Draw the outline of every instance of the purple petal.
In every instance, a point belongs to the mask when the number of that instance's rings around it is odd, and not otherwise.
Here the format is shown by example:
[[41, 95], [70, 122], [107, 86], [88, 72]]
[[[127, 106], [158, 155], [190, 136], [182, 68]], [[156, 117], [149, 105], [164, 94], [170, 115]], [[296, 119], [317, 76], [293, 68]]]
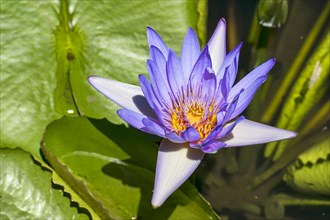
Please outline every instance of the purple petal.
[[167, 81], [166, 83], [161, 76], [161, 74], [158, 69], [156, 65], [153, 61], [149, 60], [147, 62], [147, 70], [148, 70], [151, 81], [151, 85], [156, 97], [162, 105], [164, 101], [165, 102], [169, 104], [171, 101], [169, 94], [169, 88], [165, 85], [167, 85]]
[[156, 65], [164, 82], [165, 82], [167, 87], [168, 87], [167, 79], [166, 66], [166, 59], [162, 53], [159, 49], [153, 46], [151, 46], [150, 49], [150, 55], [151, 59]]
[[[226, 111], [219, 111], [217, 114], [217, 123], [218, 125], [223, 124], [221, 123], [225, 120], [223, 120], [226, 114]], [[226, 105], [226, 109], [227, 107], [229, 105]]]
[[216, 77], [212, 69], [210, 68], [206, 68], [204, 74], [203, 73], [202, 84], [202, 97], [206, 97], [212, 99], [215, 93], [216, 87]]
[[218, 106], [226, 101], [227, 101], [228, 95], [231, 88], [230, 85], [229, 77], [230, 79], [230, 73], [228, 69], [226, 69], [223, 78], [219, 80], [218, 85], [218, 87], [216, 93], [216, 97], [217, 97], [216, 101], [216, 105], [218, 105]]
[[154, 117], [154, 112], [146, 100], [140, 87], [108, 79], [97, 76], [90, 76], [88, 79], [91, 85], [95, 88], [101, 93], [121, 107], [123, 108], [132, 110], [132, 111]]
[[147, 27], [147, 35], [149, 47], [154, 46], [158, 48], [163, 54], [166, 59], [168, 55], [168, 49], [166, 45], [162, 39], [157, 32], [152, 29], [151, 27]]
[[227, 92], [226, 90], [224, 91], [222, 91], [223, 87], [222, 88], [223, 80], [220, 80], [220, 81], [216, 87], [215, 95], [214, 99], [215, 103], [215, 106], [220, 106], [225, 104], [226, 102], [226, 98], [225, 96]]
[[244, 90], [241, 90], [240, 93], [235, 96], [231, 102], [227, 109], [227, 111], [223, 119], [222, 123], [225, 123], [235, 117], [233, 115], [237, 109], [237, 106], [239, 102], [242, 98], [241, 99], [241, 94], [245, 93], [244, 92]]
[[177, 143], [183, 143], [187, 142], [185, 139], [177, 135], [177, 134], [173, 132], [169, 132], [165, 134], [167, 139], [168, 139], [172, 142]]
[[220, 139], [226, 136], [231, 132], [232, 132], [232, 131], [236, 125], [238, 123], [242, 120], [246, 119], [245, 118], [244, 116], [241, 116], [237, 118], [237, 119], [230, 123], [224, 124], [226, 125], [222, 128], [221, 132], [219, 132], [216, 138], [219, 139]]
[[223, 128], [222, 124], [220, 124], [216, 126], [206, 138], [203, 142], [202, 146], [203, 144], [204, 146], [206, 142], [207, 143], [214, 139], [218, 139], [217, 138], [221, 132]]
[[[243, 119], [236, 125], [230, 134], [219, 140], [225, 143], [227, 147], [233, 147], [250, 145], [259, 144], [275, 141], [287, 139], [295, 137], [297, 133], [290, 131], [281, 129], [252, 121], [245, 119]], [[227, 125], [230, 126], [230, 124]]]
[[189, 28], [186, 34], [182, 47], [181, 54], [180, 59], [181, 57], [181, 62], [184, 75], [185, 82], [187, 83], [189, 79], [192, 69], [198, 58], [200, 53], [200, 47], [198, 39], [195, 33], [192, 28]]
[[224, 18], [222, 18], [218, 23], [218, 24], [214, 32], [207, 45], [208, 45], [210, 54], [212, 60], [212, 64], [213, 70], [217, 73], [222, 63], [226, 56], [226, 22]]
[[201, 53], [195, 65], [194, 66], [191, 74], [189, 80], [192, 86], [192, 88], [196, 88], [200, 83], [202, 80], [204, 72], [207, 67], [212, 67], [212, 65], [210, 57], [208, 50], [208, 47], [206, 46]]
[[142, 122], [145, 127], [144, 126], [144, 131], [148, 132], [149, 133], [154, 134], [156, 135], [164, 138], [165, 137], [165, 133], [164, 128], [157, 123], [155, 122], [151, 119], [147, 118], [143, 118], [142, 121]]
[[219, 87], [223, 97], [226, 99], [227, 99], [230, 89], [231, 89], [230, 84], [230, 73], [228, 69], [226, 69], [224, 75], [224, 77], [219, 82]]
[[274, 58], [267, 61], [261, 65], [256, 68], [236, 84], [231, 90], [228, 98], [229, 102], [235, 97], [237, 93], [243, 89], [244, 89], [244, 91], [241, 95], [237, 105], [237, 107], [235, 111], [232, 115], [231, 119], [237, 116], [242, 113], [249, 104], [253, 98], [254, 95], [256, 91], [260, 86], [266, 79], [268, 73], [275, 63], [275, 59]]
[[200, 134], [195, 130], [196, 129], [195, 128], [191, 127], [191, 126], [187, 128], [181, 135], [186, 141], [191, 142], [200, 140]]
[[228, 119], [230, 120], [234, 118], [240, 114], [245, 110], [252, 100], [256, 91], [260, 86], [265, 81], [267, 77], [266, 76], [262, 76], [254, 81], [248, 86], [250, 87], [245, 88], [241, 94], [240, 95], [237, 103], [235, 107], [235, 111], [232, 113], [230, 118]]
[[231, 89], [230, 93], [229, 98], [233, 98], [241, 89], [244, 89], [250, 86], [254, 81], [263, 76], [267, 76], [268, 72], [271, 70], [274, 65], [276, 60], [273, 58], [269, 60], [257, 67], [242, 79]]
[[[117, 112], [120, 117], [126, 122], [130, 125], [142, 131], [152, 134], [162, 137], [165, 137], [165, 133], [163, 128], [156, 123], [152, 121], [146, 116], [132, 111], [127, 109], [119, 109]], [[149, 128], [145, 128], [148, 127], [149, 125]]]
[[228, 81], [230, 89], [232, 87], [235, 81], [237, 74], [238, 69], [238, 65], [240, 50], [242, 46], [242, 43], [240, 43], [237, 47], [232, 50], [225, 58], [223, 62], [220, 67], [219, 71], [215, 73], [217, 73], [217, 77], [218, 81], [219, 81], [225, 77], [225, 74], [228, 70], [229, 74], [226, 78], [227, 82]]
[[[163, 107], [162, 105], [156, 97], [150, 83], [144, 75], [140, 74], [139, 77], [140, 85], [146, 99], [151, 107], [154, 111], [155, 114], [153, 118], [158, 118], [159, 121], [166, 127], [170, 126], [169, 125], [169, 123], [165, 120], [164, 119], [164, 112], [162, 111]], [[149, 114], [148, 114], [149, 116], [151, 115]]]
[[212, 153], [212, 154], [217, 152], [220, 148], [224, 147], [226, 144], [217, 140], [212, 140], [202, 145], [201, 150], [205, 153]]
[[184, 77], [183, 72], [179, 58], [177, 56], [173, 50], [169, 49], [169, 53], [167, 65], [167, 78], [171, 89], [174, 95], [178, 94], [179, 91], [181, 91], [181, 87], [186, 84]]
[[198, 166], [203, 158], [204, 154], [202, 151], [189, 147], [189, 144], [177, 144], [164, 139], [161, 143], [159, 148], [157, 160], [155, 181], [151, 205], [155, 208], [160, 207], [168, 197], [186, 181]]
[[139, 80], [141, 88], [145, 97], [152, 109], [153, 109], [158, 112], [156, 114], [161, 113], [162, 106], [161, 103], [160, 104], [157, 98], [156, 98], [151, 86], [151, 85], [148, 80], [144, 75], [140, 74], [139, 76]]

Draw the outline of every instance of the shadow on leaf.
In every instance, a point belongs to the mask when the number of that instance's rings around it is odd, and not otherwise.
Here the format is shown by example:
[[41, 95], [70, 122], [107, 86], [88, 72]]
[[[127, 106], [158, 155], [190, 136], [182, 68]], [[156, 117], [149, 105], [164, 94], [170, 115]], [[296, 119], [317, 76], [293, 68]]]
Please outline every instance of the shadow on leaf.
[[102, 168], [102, 172], [114, 178], [121, 180], [123, 185], [131, 187], [139, 188], [141, 197], [139, 203], [137, 219], [169, 219], [176, 206], [177, 205], [173, 204], [166, 205], [158, 209], [153, 209], [151, 205], [151, 200], [154, 174], [151, 172], [142, 168], [126, 164], [109, 163]]

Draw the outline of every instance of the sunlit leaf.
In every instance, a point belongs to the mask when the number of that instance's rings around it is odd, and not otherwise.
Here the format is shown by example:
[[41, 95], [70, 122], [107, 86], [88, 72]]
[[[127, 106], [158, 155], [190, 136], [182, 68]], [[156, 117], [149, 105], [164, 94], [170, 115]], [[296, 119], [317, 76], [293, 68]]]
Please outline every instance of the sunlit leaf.
[[[297, 81], [294, 85], [290, 94], [286, 101], [278, 120], [277, 127], [296, 131], [299, 127], [304, 119], [310, 111], [322, 97], [329, 87], [327, 80], [329, 76], [329, 65], [330, 57], [328, 43], [330, 39], [330, 34], [327, 34], [310, 59], [303, 70]], [[273, 159], [277, 160], [283, 152], [289, 141], [284, 141], [279, 143], [272, 143], [268, 144], [265, 151], [265, 156], [270, 157], [274, 151], [275, 153]]]
[[52, 29], [57, 22], [56, 15], [52, 9], [57, 5], [51, 1], [1, 1], [0, 7], [1, 7], [0, 17], [1, 21], [0, 29], [1, 37], [0, 45], [1, 53], [1, 75], [0, 79], [1, 87], [0, 113], [1, 117], [1, 147], [14, 147], [18, 146], [36, 155], [39, 155], [39, 143], [46, 125], [59, 116], [53, 109], [53, 94], [56, 84], [55, 74], [56, 70], [55, 55], [53, 47], [53, 36]]
[[189, 0], [179, 1], [119, 1], [1, 1], [1, 24], [0, 28], [1, 38], [0, 46], [1, 50], [1, 103], [0, 107], [1, 119], [1, 146], [14, 147], [19, 146], [35, 155], [39, 155], [39, 143], [46, 125], [62, 115], [86, 115], [97, 118], [107, 117], [114, 122], [120, 122], [114, 110], [118, 108], [95, 91], [87, 82], [87, 75], [101, 75], [129, 83], [138, 83], [137, 74], [146, 73], [145, 64], [148, 52], [146, 37], [146, 25], [152, 26], [163, 35], [170, 46], [179, 51], [185, 31], [190, 26], [199, 31], [201, 40], [205, 41], [206, 1], [193, 1]]
[[45, 137], [45, 144], [42, 149], [47, 159], [54, 168], [71, 187], [75, 189], [82, 198], [103, 218], [132, 219], [130, 218], [156, 219], [214, 219], [218, 218], [209, 205], [198, 193], [196, 189], [188, 182], [175, 192], [163, 206], [156, 210], [151, 208], [151, 199], [154, 177], [154, 171], [156, 162], [158, 138], [142, 134], [135, 130], [129, 129], [122, 125], [115, 125], [104, 120], [99, 120], [83, 118], [64, 118], [54, 122], [47, 127]]
[[76, 204], [79, 208], [80, 211], [87, 214], [94, 220], [99, 220], [100, 218], [99, 217], [87, 203], [77, 194], [75, 190], [70, 187], [50, 166], [42, 159], [37, 157], [33, 157], [34, 161], [40, 166], [41, 166], [43, 170], [47, 170], [52, 173], [52, 178], [51, 176], [52, 183], [56, 185], [57, 188], [62, 190], [66, 195], [66, 196], [70, 198], [72, 204]]
[[[180, 51], [182, 41], [187, 28], [191, 25], [195, 30], [198, 26], [198, 22], [205, 20], [205, 14], [201, 17], [197, 11], [199, 2], [189, 1], [131, 1], [128, 5], [127, 1], [109, 1], [105, 2], [95, 1], [72, 1], [69, 6], [70, 10], [62, 9], [64, 4], [61, 4], [61, 16], [68, 19], [58, 27], [59, 30], [57, 38], [62, 39], [58, 44], [59, 48], [63, 48], [67, 51], [61, 53], [59, 61], [67, 64], [65, 69], [59, 65], [58, 77], [62, 79], [73, 91], [72, 95], [77, 106], [80, 114], [95, 118], [100, 118], [105, 117], [114, 122], [120, 122], [116, 112], [117, 106], [108, 101], [91, 87], [87, 81], [88, 75], [100, 75], [128, 83], [138, 84], [138, 75], [142, 73], [146, 73], [146, 60], [148, 57], [148, 46], [146, 36], [146, 27], [151, 26], [161, 34], [166, 42], [178, 52]], [[58, 110], [65, 114], [67, 111], [75, 112], [71, 109], [66, 109], [65, 100], [57, 99]], [[58, 98], [63, 97], [66, 91], [63, 87], [62, 90], [57, 92]], [[200, 35], [203, 40], [206, 36]], [[207, 1], [201, 1], [204, 5]], [[68, 61], [68, 54], [71, 56]]]
[[[281, 36], [278, 42], [276, 42], [276, 57], [283, 60], [281, 67], [283, 70], [287, 70], [281, 78], [280, 82], [276, 85], [267, 106], [261, 117], [261, 121], [265, 123], [269, 123], [278, 117], [278, 113], [284, 102], [283, 97], [287, 97], [294, 83], [298, 77], [308, 58], [315, 48], [315, 47], [319, 42], [319, 38], [322, 32], [326, 30], [327, 23], [330, 12], [329, 8], [330, 6], [330, 1], [318, 2], [322, 4], [318, 10], [312, 9], [309, 7], [316, 4], [309, 5], [301, 1], [297, 1], [291, 5], [290, 13], [291, 15], [286, 25], [282, 31]], [[292, 44], [294, 40], [289, 40], [295, 37], [295, 33], [299, 33], [303, 38], [303, 42], [296, 41]], [[293, 48], [298, 48], [300, 44], [300, 47], [296, 54]], [[308, 16], [302, 15], [308, 11]], [[293, 55], [294, 59], [290, 61]]]
[[330, 183], [329, 179], [330, 173], [330, 144], [329, 139], [325, 139], [325, 140], [299, 156], [295, 164], [288, 168], [287, 172], [284, 177], [284, 180], [293, 188], [297, 190], [308, 194], [321, 195], [330, 195]]
[[1, 154], [0, 191], [0, 204], [1, 208], [0, 217], [2, 219], [89, 219], [88, 215], [83, 214], [79, 214], [77, 208], [71, 206], [69, 198], [63, 196], [63, 191], [53, 188], [51, 180], [51, 172], [44, 170], [39, 166], [35, 164], [29, 153], [19, 149], [0, 149]]

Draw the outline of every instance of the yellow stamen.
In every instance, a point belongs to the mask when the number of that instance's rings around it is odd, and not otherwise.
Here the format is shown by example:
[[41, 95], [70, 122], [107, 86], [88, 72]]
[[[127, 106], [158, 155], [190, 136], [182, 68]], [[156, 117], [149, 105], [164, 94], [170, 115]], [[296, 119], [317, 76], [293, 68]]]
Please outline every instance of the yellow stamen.
[[200, 140], [205, 139], [211, 133], [212, 129], [216, 126], [217, 122], [216, 111], [214, 111], [214, 104], [207, 107], [196, 100], [192, 102], [187, 104], [180, 102], [181, 106], [176, 106], [171, 112], [171, 123], [173, 127], [174, 133], [175, 131], [178, 135], [184, 131], [190, 126], [194, 127], [200, 135]]
[[187, 120], [193, 125], [199, 123], [203, 116], [204, 110], [204, 108], [203, 107], [196, 104], [194, 104], [190, 107], [189, 107], [187, 112], [186, 115]]

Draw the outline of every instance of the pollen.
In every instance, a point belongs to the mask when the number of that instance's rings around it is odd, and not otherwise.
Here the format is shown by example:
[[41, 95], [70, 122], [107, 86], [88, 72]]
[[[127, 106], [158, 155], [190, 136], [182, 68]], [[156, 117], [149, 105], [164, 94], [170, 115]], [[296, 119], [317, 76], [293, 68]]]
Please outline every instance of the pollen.
[[198, 97], [184, 97], [186, 98], [181, 98], [180, 102], [173, 103], [173, 107], [174, 106], [170, 112], [170, 122], [172, 126], [173, 131], [179, 135], [186, 130], [190, 126], [194, 127], [196, 131], [200, 134], [200, 140], [204, 140], [211, 132], [217, 124], [217, 118], [216, 113], [217, 108], [215, 108], [213, 102], [210, 103], [208, 100], [202, 99]]
[[198, 124], [201, 120], [202, 119], [204, 114], [204, 110], [205, 110], [203, 106], [197, 104], [193, 104], [193, 105], [188, 107], [188, 109], [186, 113], [186, 118], [189, 122], [191, 125]]

